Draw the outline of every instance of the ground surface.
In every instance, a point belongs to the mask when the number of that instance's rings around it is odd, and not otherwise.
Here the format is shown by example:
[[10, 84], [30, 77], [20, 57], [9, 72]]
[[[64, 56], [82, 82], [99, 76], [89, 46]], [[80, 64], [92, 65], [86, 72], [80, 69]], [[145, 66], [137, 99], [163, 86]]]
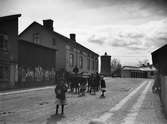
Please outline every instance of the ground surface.
[[[20, 92], [15, 92], [13, 91], [9, 93], [0, 93], [0, 124], [61, 124], [87, 124], [94, 119], [99, 119], [99, 118], [103, 119], [105, 123], [119, 124], [123, 124], [127, 123], [128, 124], [132, 123], [137, 124], [166, 124], [167, 122], [162, 114], [159, 100], [158, 96], [151, 93], [152, 80], [136, 79], [106, 78], [107, 90], [105, 98], [100, 98], [100, 92], [97, 92], [96, 95], [91, 95], [87, 93], [85, 97], [79, 97], [76, 95], [67, 93], [67, 97], [68, 105], [65, 106], [65, 115], [63, 116], [59, 115], [55, 115], [55, 97], [53, 87], [49, 87], [36, 90], [31, 90]], [[142, 86], [137, 92], [133, 94], [136, 88]], [[133, 95], [126, 99], [126, 97], [131, 94]], [[106, 118], [105, 113], [107, 116]]]

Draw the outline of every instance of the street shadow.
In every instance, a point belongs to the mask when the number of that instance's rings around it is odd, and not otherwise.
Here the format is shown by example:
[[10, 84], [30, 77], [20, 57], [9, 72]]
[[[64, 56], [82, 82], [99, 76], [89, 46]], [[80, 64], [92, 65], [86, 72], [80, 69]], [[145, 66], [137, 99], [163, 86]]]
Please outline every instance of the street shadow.
[[61, 121], [64, 117], [65, 119], [65, 116], [60, 114], [55, 114], [51, 115], [47, 120], [47, 123], [45, 124], [57, 124], [57, 122]]

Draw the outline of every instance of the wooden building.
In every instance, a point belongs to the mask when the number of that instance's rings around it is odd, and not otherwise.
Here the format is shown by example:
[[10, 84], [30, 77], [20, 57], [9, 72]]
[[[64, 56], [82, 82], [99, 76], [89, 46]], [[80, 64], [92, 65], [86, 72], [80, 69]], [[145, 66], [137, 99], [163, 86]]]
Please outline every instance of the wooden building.
[[167, 44], [162, 47], [158, 49], [153, 52], [152, 53], [152, 60], [154, 65], [158, 71], [157, 78], [159, 79], [158, 82], [159, 84], [160, 82], [161, 90], [161, 101], [163, 105], [166, 115], [167, 113]]
[[28, 87], [40, 85], [40, 86], [44, 85], [53, 84], [55, 83], [56, 69], [55, 60], [56, 62], [56, 50], [51, 48], [46, 47], [23, 40], [19, 40], [18, 43], [18, 79], [17, 86], [20, 87]]
[[17, 52], [18, 46], [18, 41], [17, 43], [18, 37], [18, 18], [22, 15], [20, 14], [16, 14], [18, 15], [13, 15], [0, 17], [0, 90], [6, 88], [13, 87], [18, 80], [17, 76], [18, 72], [17, 70], [18, 66], [17, 67], [18, 57], [18, 50]]

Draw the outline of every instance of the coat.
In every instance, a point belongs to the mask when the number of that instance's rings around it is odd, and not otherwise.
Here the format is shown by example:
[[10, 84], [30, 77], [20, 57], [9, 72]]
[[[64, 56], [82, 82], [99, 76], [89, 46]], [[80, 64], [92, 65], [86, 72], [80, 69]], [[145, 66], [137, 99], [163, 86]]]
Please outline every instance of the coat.
[[66, 86], [64, 85], [57, 85], [55, 89], [56, 98], [63, 100], [67, 99], [66, 98], [65, 93], [67, 90]]

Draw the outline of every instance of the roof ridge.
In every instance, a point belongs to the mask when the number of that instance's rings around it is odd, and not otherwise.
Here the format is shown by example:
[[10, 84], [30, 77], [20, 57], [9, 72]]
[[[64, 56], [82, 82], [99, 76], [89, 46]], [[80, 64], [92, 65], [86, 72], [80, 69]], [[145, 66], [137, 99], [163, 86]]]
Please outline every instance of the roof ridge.
[[32, 26], [32, 25], [36, 23], [37, 24], [47, 31], [55, 34], [61, 38], [65, 39], [66, 40], [70, 41], [70, 43], [74, 43], [79, 45], [85, 49], [88, 50], [93, 53], [99, 56], [98, 54], [89, 49], [77, 42], [72, 40], [69, 38], [53, 30], [54, 31], [50, 30], [49, 30], [46, 28], [41, 24], [35, 21], [29, 25], [24, 31], [19, 34], [19, 36], [23, 34], [27, 29], [28, 31], [28, 28]]

